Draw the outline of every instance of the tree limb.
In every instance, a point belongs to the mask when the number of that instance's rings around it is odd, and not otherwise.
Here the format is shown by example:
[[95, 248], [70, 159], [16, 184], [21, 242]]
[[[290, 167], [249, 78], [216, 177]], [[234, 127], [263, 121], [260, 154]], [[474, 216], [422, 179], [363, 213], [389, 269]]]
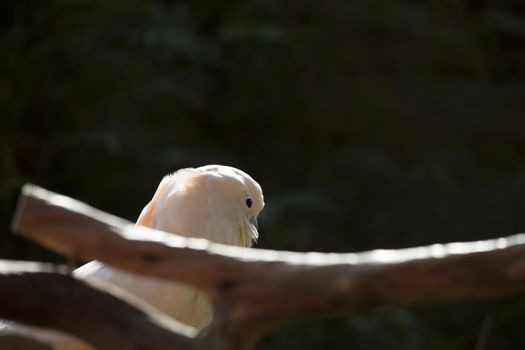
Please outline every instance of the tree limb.
[[32, 339], [27, 337], [14, 334], [5, 334], [1, 333], [0, 336], [0, 349], [19, 350], [53, 350], [51, 345], [44, 342]]
[[128, 271], [189, 283], [206, 291], [215, 303], [216, 315], [207, 332], [207, 337], [227, 341], [236, 349], [248, 349], [257, 338], [282, 321], [303, 316], [334, 314], [384, 305], [406, 305], [492, 298], [525, 290], [525, 235], [521, 234], [499, 239], [466, 243], [436, 244], [431, 246], [396, 250], [379, 250], [355, 254], [298, 253], [263, 250], [226, 246], [199, 239], [190, 239], [142, 227], [135, 227], [132, 223], [102, 212], [76, 200], [29, 185], [24, 187], [13, 225], [13, 230], [56, 251], [84, 259], [95, 259]]
[[[161, 315], [152, 308], [108, 285], [92, 285], [63, 274], [64, 268], [58, 269], [42, 264], [0, 260], [0, 317], [36, 326], [64, 331], [85, 340], [100, 349], [156, 349], [160, 350], [177, 349], [221, 349], [220, 343], [213, 344], [202, 337], [194, 340], [195, 330], [171, 320]], [[20, 336], [17, 341], [23, 341]], [[18, 339], [4, 339], [13, 341]], [[34, 338], [38, 339], [38, 334]]]

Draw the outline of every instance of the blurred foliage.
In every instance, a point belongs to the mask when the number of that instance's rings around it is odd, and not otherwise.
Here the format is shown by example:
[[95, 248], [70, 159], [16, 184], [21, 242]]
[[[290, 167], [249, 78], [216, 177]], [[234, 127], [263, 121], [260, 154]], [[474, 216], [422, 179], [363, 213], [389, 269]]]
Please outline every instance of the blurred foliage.
[[[267, 207], [262, 215], [260, 247], [294, 250], [341, 251], [402, 247], [438, 242], [479, 239], [525, 231], [525, 5], [519, 1], [444, 0], [440, 1], [287, 1], [264, 0], [183, 2], [154, 0], [150, 1], [21, 0], [0, 2], [0, 253], [3, 258], [61, 261], [61, 257], [9, 235], [9, 224], [20, 185], [27, 180], [80, 199], [115, 214], [134, 220], [164, 174], [182, 167], [216, 163], [234, 165], [253, 175], [265, 189]], [[292, 322], [264, 340], [258, 349], [475, 349], [483, 322], [490, 320], [490, 330], [485, 349], [523, 349], [525, 345], [521, 330], [525, 309], [525, 298], [519, 296], [490, 302], [405, 308], [389, 308], [323, 321]]]

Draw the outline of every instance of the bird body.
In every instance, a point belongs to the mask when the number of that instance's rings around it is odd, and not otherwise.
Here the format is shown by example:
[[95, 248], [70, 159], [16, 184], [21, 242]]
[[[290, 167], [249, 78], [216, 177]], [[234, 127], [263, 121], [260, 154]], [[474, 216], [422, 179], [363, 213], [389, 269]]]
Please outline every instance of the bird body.
[[[152, 199], [141, 212], [137, 224], [155, 229], [190, 237], [204, 238], [217, 243], [249, 247], [258, 237], [256, 219], [264, 204], [261, 188], [249, 175], [232, 167], [216, 165], [203, 166], [205, 167], [182, 169], [163, 178]], [[170, 281], [133, 274], [93, 261], [75, 270], [74, 275], [78, 278], [88, 280], [101, 280], [107, 282], [132, 294], [179, 321], [200, 329], [206, 326], [212, 316], [212, 307], [205, 295], [190, 286]]]
[[81, 267], [74, 272], [75, 277], [85, 280], [104, 281], [126, 292], [131, 294], [173, 318], [181, 322], [199, 329], [205, 328], [212, 316], [212, 307], [206, 295], [187, 285], [146, 276], [141, 276], [108, 266], [96, 261], [93, 261]]

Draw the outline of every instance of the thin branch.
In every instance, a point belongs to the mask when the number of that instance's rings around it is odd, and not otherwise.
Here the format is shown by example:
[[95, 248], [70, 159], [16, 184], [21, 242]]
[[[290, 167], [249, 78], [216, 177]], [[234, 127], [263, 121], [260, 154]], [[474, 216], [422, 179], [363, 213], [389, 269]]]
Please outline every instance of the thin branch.
[[478, 336], [476, 341], [475, 350], [485, 350], [487, 347], [489, 336], [492, 326], [494, 318], [495, 309], [493, 305], [486, 313], [483, 319]]
[[56, 272], [49, 272], [57, 269], [43, 264], [0, 261], [0, 318], [7, 319], [35, 326], [60, 330], [85, 340], [100, 350], [121, 349], [220, 349], [219, 344], [212, 344], [203, 338], [193, 338], [195, 331], [186, 326], [177, 323], [158, 313], [150, 307], [107, 285], [91, 285], [66, 275]]
[[95, 209], [85, 204], [34, 186], [25, 186], [13, 225], [13, 230], [58, 252], [85, 259], [95, 259], [129, 271], [193, 284], [209, 293], [216, 306], [216, 315], [206, 334], [211, 338], [221, 338], [239, 349], [248, 348], [257, 338], [282, 321], [305, 316], [334, 314], [384, 305], [406, 305], [492, 298], [525, 290], [525, 235], [521, 234], [499, 239], [466, 243], [436, 244], [431, 246], [397, 250], [380, 250], [355, 254], [294, 253], [224, 246], [197, 239], [190, 239], [141, 227]]

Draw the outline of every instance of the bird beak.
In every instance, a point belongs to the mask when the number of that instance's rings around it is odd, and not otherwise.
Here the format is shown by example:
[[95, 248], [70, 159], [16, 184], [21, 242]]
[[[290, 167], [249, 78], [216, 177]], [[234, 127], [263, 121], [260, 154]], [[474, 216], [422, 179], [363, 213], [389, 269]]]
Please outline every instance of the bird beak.
[[255, 226], [255, 227], [258, 231], [258, 227], [257, 216], [253, 216], [255, 217], [250, 218], [250, 223]]

